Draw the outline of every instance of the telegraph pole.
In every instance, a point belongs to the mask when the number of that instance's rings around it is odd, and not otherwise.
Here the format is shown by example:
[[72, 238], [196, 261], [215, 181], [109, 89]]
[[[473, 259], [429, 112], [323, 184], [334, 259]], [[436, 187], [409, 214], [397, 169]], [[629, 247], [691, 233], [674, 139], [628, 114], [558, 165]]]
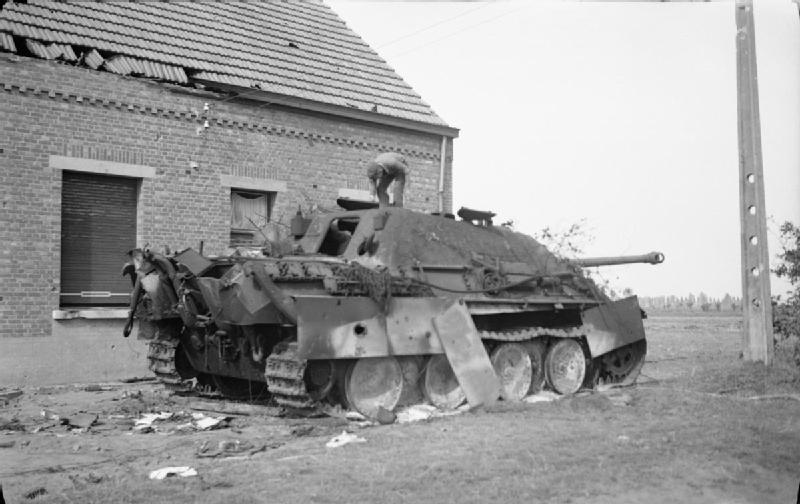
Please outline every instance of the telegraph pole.
[[743, 326], [743, 355], [746, 360], [760, 361], [770, 365], [773, 355], [772, 308], [771, 304], [769, 259], [767, 242], [766, 213], [760, 129], [753, 7], [753, 0], [736, 0], [735, 11], [737, 30], [736, 42], [737, 54], [738, 135], [739, 151], [741, 255]]

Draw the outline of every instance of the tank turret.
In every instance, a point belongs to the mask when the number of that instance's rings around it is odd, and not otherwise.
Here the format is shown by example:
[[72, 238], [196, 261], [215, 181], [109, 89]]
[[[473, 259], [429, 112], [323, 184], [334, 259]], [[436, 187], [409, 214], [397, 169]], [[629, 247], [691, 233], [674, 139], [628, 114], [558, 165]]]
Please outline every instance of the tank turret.
[[653, 264], [653, 265], [662, 263], [665, 257], [663, 253], [659, 252], [652, 252], [647, 254], [626, 256], [596, 257], [575, 259], [570, 262], [582, 267], [593, 267], [628, 264], [642, 263]]

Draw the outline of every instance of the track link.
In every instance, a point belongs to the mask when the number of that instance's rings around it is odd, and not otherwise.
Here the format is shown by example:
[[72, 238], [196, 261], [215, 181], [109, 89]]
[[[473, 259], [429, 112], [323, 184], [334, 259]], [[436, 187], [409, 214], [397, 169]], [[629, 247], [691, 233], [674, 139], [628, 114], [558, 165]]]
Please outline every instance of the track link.
[[154, 373], [159, 382], [163, 384], [167, 388], [173, 390], [187, 390], [191, 388], [190, 382], [182, 378], [177, 371], [175, 364], [175, 357], [178, 341], [172, 340], [150, 340], [148, 350], [149, 369]]
[[304, 379], [307, 361], [298, 357], [296, 340], [277, 346], [267, 359], [265, 369], [265, 374], [269, 390], [273, 397], [279, 405], [297, 409], [308, 409], [314, 406], [315, 402], [308, 393]]

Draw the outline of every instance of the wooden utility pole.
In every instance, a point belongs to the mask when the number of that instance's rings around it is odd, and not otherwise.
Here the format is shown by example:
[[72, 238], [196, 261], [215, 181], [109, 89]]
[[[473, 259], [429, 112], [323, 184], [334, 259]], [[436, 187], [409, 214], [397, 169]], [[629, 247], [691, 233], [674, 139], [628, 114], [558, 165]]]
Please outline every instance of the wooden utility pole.
[[743, 355], [746, 360], [762, 361], [769, 366], [773, 356], [772, 308], [771, 304], [769, 260], [766, 227], [766, 212], [761, 145], [754, 21], [752, 0], [736, 0], [735, 11], [737, 30], [736, 42], [737, 54], [738, 128], [739, 156], [742, 294], [743, 319]]

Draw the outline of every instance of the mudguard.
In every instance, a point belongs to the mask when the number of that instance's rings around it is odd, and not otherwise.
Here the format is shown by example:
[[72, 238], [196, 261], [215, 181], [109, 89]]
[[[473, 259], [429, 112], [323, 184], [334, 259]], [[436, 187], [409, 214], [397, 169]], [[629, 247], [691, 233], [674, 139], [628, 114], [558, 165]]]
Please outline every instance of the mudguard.
[[586, 330], [587, 343], [592, 357], [596, 357], [613, 350], [645, 338], [645, 334], [642, 319], [642, 313], [636, 295], [618, 301], [600, 305], [582, 312], [583, 323]]

